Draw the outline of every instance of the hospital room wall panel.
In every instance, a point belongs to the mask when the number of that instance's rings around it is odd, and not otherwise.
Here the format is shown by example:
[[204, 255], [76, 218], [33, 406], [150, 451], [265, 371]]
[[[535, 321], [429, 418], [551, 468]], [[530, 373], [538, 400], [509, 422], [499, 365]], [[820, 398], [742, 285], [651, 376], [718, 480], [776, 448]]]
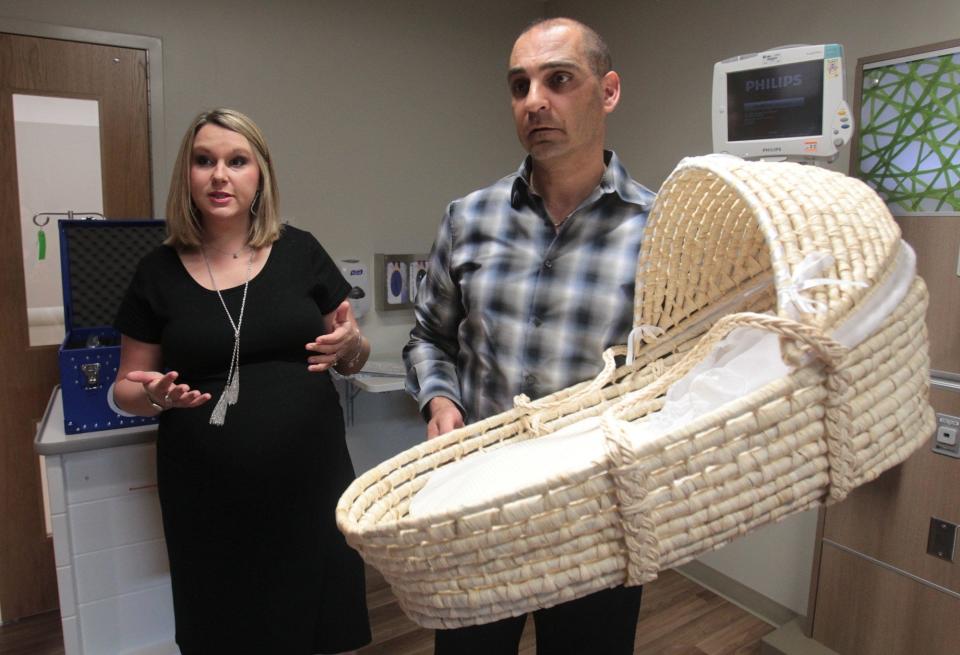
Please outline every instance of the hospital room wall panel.
[[960, 599], [928, 585], [920, 584], [910, 578], [835, 547], [827, 545], [824, 549], [821, 564], [821, 583], [817, 606], [813, 638], [841, 655], [911, 655], [955, 652], [960, 641]]
[[[872, 482], [857, 489], [844, 501], [826, 511], [823, 537], [830, 542], [838, 544], [922, 579], [960, 594], [960, 548], [952, 563], [926, 553], [930, 519], [934, 517], [960, 525], [960, 460], [932, 452], [932, 439], [902, 465], [888, 471]], [[960, 393], [934, 387], [931, 391], [931, 402], [937, 412], [960, 416]]]
[[897, 218], [905, 240], [912, 245], [918, 256], [917, 269], [927, 284], [931, 300], [927, 315], [927, 322], [930, 339], [931, 370], [938, 371], [960, 373], [960, 296], [960, 216], [902, 216]]

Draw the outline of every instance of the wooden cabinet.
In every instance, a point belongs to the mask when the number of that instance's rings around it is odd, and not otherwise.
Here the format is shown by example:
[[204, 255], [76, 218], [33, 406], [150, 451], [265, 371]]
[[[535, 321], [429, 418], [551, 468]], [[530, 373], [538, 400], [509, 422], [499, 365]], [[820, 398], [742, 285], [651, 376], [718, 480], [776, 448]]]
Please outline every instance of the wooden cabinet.
[[[927, 554], [927, 539], [931, 516], [960, 524], [960, 460], [933, 453], [929, 446], [915, 453], [908, 461], [853, 492], [844, 502], [823, 510], [819, 556], [811, 624], [811, 637], [842, 655], [952, 653], [960, 650], [960, 561], [949, 562]], [[930, 396], [936, 411], [960, 416], [960, 392], [934, 389]]]
[[836, 547], [825, 546], [820, 565], [821, 586], [818, 593], [813, 635], [814, 639], [842, 655], [870, 654], [875, 655], [913, 655], [929, 653], [955, 653], [960, 643], [960, 598], [950, 596], [931, 586], [862, 556]]
[[[906, 655], [960, 652], [960, 543], [956, 548], [953, 563], [927, 554], [928, 533], [932, 516], [960, 525], [960, 459], [933, 453], [933, 434], [928, 444], [905, 462], [852, 493], [843, 503], [822, 510], [811, 594], [810, 636], [842, 655]], [[932, 303], [927, 315], [932, 369], [936, 378], [929, 397], [936, 412], [960, 417], [960, 291], [960, 276], [957, 272], [957, 254], [960, 249], [960, 218], [907, 217], [897, 219], [906, 238], [918, 252], [918, 272], [928, 284]]]
[[[822, 511], [822, 532], [812, 608], [811, 637], [842, 655], [914, 655], [918, 653], [949, 653], [960, 651], [960, 548], [952, 563], [926, 554], [930, 517], [960, 524], [960, 460], [932, 453], [931, 444], [913, 455], [908, 461], [853, 492], [845, 501]], [[933, 388], [931, 401], [937, 411], [960, 416], [960, 392]]]

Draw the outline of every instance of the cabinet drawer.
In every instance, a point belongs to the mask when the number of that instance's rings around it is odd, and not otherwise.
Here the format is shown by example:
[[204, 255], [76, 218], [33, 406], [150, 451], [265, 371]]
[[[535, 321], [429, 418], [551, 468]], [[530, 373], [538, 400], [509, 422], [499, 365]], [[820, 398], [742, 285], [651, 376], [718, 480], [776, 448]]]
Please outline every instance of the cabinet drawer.
[[848, 655], [896, 654], [901, 655], [955, 653], [960, 642], [960, 599], [955, 595], [825, 542], [822, 552], [812, 638], [834, 651]]
[[103, 550], [76, 556], [75, 569], [78, 602], [85, 603], [133, 592], [169, 583], [169, 570], [165, 542], [161, 539]]
[[169, 584], [134, 593], [86, 604], [80, 604], [79, 613], [82, 629], [83, 655], [115, 655], [119, 653], [136, 652], [146, 644], [151, 644], [172, 640], [174, 633], [174, 623], [171, 590]]
[[81, 655], [81, 650], [79, 630], [76, 617], [71, 617], [67, 618], [63, 618], [61, 622], [64, 644], [64, 651], [65, 655]]
[[156, 462], [155, 445], [150, 443], [74, 453], [63, 456], [67, 505], [107, 498], [156, 487]]
[[53, 534], [53, 541], [55, 560], [55, 565], [59, 567], [64, 566], [69, 566], [72, 562], [72, 556], [69, 533], [69, 523], [66, 514], [56, 514], [51, 516], [51, 523]]
[[61, 618], [66, 619], [74, 616], [76, 611], [76, 607], [74, 591], [74, 584], [73, 567], [69, 566], [59, 566], [56, 570]]
[[154, 490], [142, 490], [116, 497], [71, 506], [68, 514], [73, 556], [104, 549], [163, 538], [159, 497]]

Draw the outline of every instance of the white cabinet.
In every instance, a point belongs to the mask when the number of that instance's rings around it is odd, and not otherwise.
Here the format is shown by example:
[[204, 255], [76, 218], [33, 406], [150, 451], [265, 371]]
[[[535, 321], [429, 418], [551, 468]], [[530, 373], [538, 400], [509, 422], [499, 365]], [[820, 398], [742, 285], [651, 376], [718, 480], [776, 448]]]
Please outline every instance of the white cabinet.
[[169, 572], [156, 486], [154, 429], [126, 431], [119, 430], [81, 435], [63, 435], [59, 392], [54, 394], [37, 438], [37, 451], [44, 454], [66, 655], [174, 655], [180, 653], [174, 642], [174, 625]]

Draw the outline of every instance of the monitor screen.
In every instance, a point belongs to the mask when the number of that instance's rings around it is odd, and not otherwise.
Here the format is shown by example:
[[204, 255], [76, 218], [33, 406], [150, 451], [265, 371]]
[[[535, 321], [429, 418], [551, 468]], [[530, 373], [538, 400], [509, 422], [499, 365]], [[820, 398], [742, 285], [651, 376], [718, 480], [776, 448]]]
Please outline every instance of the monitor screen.
[[731, 154], [749, 159], [833, 160], [852, 135], [854, 121], [844, 100], [843, 49], [839, 44], [787, 46], [734, 57], [715, 63], [712, 100], [712, 121], [714, 152]]
[[728, 140], [735, 141], [781, 138], [786, 137], [819, 136], [823, 131], [823, 64], [822, 59], [731, 73], [727, 75]]

